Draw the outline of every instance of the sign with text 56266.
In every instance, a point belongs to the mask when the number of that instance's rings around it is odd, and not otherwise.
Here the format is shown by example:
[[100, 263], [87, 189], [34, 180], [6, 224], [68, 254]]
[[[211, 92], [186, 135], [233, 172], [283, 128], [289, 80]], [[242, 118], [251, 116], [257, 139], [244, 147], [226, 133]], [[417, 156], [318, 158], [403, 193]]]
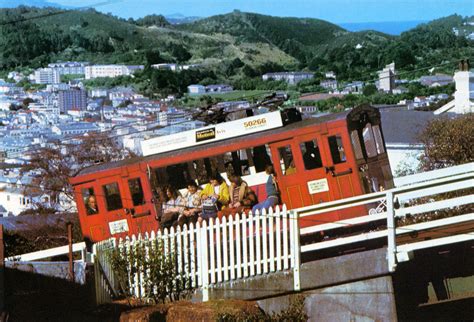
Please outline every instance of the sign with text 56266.
[[193, 146], [217, 141], [263, 131], [284, 126], [279, 111], [257, 115], [228, 122], [220, 123], [215, 125], [165, 136], [158, 137], [147, 140], [141, 142], [142, 151], [144, 156], [166, 152]]

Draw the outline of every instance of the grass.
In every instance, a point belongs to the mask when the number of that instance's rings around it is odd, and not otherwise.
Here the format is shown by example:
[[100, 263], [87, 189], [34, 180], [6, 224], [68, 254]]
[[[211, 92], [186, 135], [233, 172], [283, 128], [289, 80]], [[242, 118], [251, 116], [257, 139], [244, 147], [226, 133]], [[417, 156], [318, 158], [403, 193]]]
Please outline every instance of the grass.
[[251, 90], [247, 91], [243, 90], [237, 90], [239, 91], [228, 92], [230, 93], [214, 94], [191, 95], [186, 95], [184, 98], [180, 100], [181, 105], [188, 107], [193, 107], [200, 106], [204, 104], [200, 99], [205, 96], [214, 98], [215, 100], [224, 101], [233, 101], [246, 100], [252, 102], [258, 100], [260, 100], [264, 97], [270, 94], [273, 91], [263, 90]]

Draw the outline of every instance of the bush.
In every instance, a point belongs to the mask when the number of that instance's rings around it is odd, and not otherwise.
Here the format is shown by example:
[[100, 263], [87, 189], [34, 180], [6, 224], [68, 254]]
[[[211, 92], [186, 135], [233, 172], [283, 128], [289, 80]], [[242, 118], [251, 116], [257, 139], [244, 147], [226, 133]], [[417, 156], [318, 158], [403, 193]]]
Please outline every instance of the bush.
[[112, 264], [112, 268], [118, 281], [121, 293], [129, 299], [134, 297], [132, 291], [139, 284], [139, 279], [132, 276], [143, 276], [144, 293], [141, 299], [146, 302], [159, 303], [164, 303], [167, 301], [176, 301], [187, 297], [192, 289], [191, 284], [191, 278], [185, 277], [184, 273], [177, 272], [176, 257], [171, 253], [165, 254], [163, 243], [155, 239], [153, 240], [142, 240], [128, 247], [124, 246], [110, 250], [109, 257]]

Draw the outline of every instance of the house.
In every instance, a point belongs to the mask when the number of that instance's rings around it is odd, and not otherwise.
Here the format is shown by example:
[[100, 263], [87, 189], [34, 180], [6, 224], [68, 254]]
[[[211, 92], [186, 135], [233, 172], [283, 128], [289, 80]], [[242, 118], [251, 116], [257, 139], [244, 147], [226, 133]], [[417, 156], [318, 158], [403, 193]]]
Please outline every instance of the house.
[[216, 84], [212, 85], [208, 85], [205, 87], [206, 93], [222, 93], [229, 92], [233, 91], [233, 87], [229, 85], [225, 84]]
[[452, 76], [448, 75], [438, 74], [439, 75], [422, 76], [419, 81], [422, 85], [430, 87], [436, 87], [448, 85], [452, 83], [454, 81]]
[[63, 136], [74, 135], [76, 136], [85, 134], [89, 132], [96, 132], [100, 130], [96, 124], [95, 123], [83, 122], [75, 122], [77, 123], [64, 124], [56, 125], [52, 127], [52, 132], [59, 135]]
[[226, 110], [241, 109], [249, 108], [250, 107], [250, 103], [247, 101], [227, 101], [223, 102], [220, 102], [216, 104], [217, 109], [218, 108], [222, 108]]
[[294, 85], [301, 81], [306, 79], [310, 79], [314, 78], [314, 74], [309, 72], [278, 72], [274, 73], [267, 73], [263, 75], [262, 76], [262, 80], [266, 81], [271, 80], [281, 81], [282, 80], [288, 83], [289, 84]]
[[356, 81], [351, 83], [345, 84], [343, 90], [340, 92], [343, 94], [362, 94], [363, 89], [365, 84], [361, 81]]
[[300, 112], [304, 114], [311, 114], [315, 113], [319, 111], [317, 106], [298, 106], [297, 109]]
[[0, 217], [6, 217], [8, 216], [8, 212], [4, 206], [0, 204]]
[[387, 152], [393, 176], [395, 177], [402, 169], [416, 169], [420, 163], [419, 158], [424, 151], [424, 147], [418, 137], [421, 131], [425, 128], [429, 121], [433, 120], [435, 117], [434, 113], [419, 111], [392, 108], [390, 109], [380, 109]]
[[176, 71], [179, 69], [179, 65], [174, 63], [163, 63], [159, 64], [155, 64], [151, 65], [152, 68], [160, 70], [167, 70]]
[[337, 90], [338, 86], [338, 84], [337, 80], [333, 79], [327, 79], [320, 82], [320, 86], [329, 90], [333, 90], [333, 91]]
[[193, 85], [189, 85], [188, 88], [188, 92], [190, 95], [194, 95], [205, 94], [206, 92], [206, 87], [202, 85], [195, 84]]
[[328, 79], [336, 79], [336, 75], [334, 71], [327, 71], [329, 72], [325, 72], [325, 78]]
[[454, 94], [454, 100], [452, 100], [434, 112], [436, 115], [448, 112], [460, 114], [474, 113], [474, 73], [469, 70], [470, 68], [469, 63], [466, 63], [461, 66], [461, 70], [456, 72], [454, 76], [456, 90]]
[[395, 94], [400, 94], [407, 93], [410, 91], [406, 88], [401, 86], [399, 86], [394, 89], [393, 89], [392, 93]]
[[92, 88], [89, 92], [89, 96], [93, 98], [103, 97], [107, 97], [108, 95], [108, 90], [105, 88]]

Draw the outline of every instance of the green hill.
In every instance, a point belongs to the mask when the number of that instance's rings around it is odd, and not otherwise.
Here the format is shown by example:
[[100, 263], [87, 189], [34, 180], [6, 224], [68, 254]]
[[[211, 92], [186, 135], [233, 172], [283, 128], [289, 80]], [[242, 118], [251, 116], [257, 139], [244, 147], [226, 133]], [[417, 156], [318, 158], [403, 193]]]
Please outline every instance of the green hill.
[[[259, 76], [265, 72], [288, 70], [309, 70], [317, 72], [332, 70], [337, 74], [339, 80], [365, 80], [374, 78], [377, 70], [394, 60], [398, 69], [409, 71], [463, 58], [473, 58], [474, 41], [465, 38], [471, 31], [467, 21], [473, 21], [472, 17], [451, 16], [421, 25], [398, 36], [392, 36], [374, 31], [349, 32], [338, 26], [322, 20], [303, 18], [284, 18], [237, 11], [227, 14], [210, 17], [186, 24], [172, 25], [161, 15], [152, 15], [136, 20], [130, 19], [126, 20], [92, 10], [77, 11], [73, 10], [66, 11], [55, 8], [43, 8], [20, 7], [13, 9], [0, 9], [0, 70], [4, 72], [23, 67], [37, 68], [54, 61], [81, 60], [97, 63], [151, 64], [166, 62], [197, 63], [204, 67], [199, 72], [191, 71], [167, 74], [162, 72], [148, 71], [134, 80], [125, 79], [121, 82], [136, 82], [149, 93], [164, 92], [168, 93], [183, 92], [190, 83], [229, 82], [237, 88], [254, 90], [283, 89], [286, 85], [282, 83], [262, 82]], [[453, 66], [446, 66], [446, 70], [436, 70], [440, 72], [452, 71]], [[452, 28], [461, 30], [456, 36]]]
[[208, 35], [227, 34], [233, 36], [240, 42], [249, 42], [253, 43], [258, 42], [265, 43], [278, 48], [295, 58], [301, 61], [306, 61], [306, 57], [316, 48], [320, 46], [329, 44], [336, 38], [350, 33], [338, 26], [322, 20], [306, 18], [285, 18], [269, 16], [258, 14], [235, 11], [228, 14], [214, 16], [188, 24], [183, 24], [175, 27], [178, 29]]
[[[295, 64], [296, 60], [275, 47], [262, 43], [253, 44], [237, 42], [234, 37], [227, 35], [209, 36], [176, 29], [162, 21], [161, 28], [149, 22], [156, 19], [142, 19], [131, 21], [100, 13], [94, 10], [79, 11], [71, 10], [66, 12], [53, 8], [37, 8], [21, 7], [14, 9], [0, 9], [0, 23], [4, 24], [0, 30], [0, 46], [5, 49], [0, 55], [0, 67], [5, 69], [20, 66], [39, 67], [47, 62], [59, 60], [85, 60], [97, 63], [116, 63], [143, 64], [147, 63], [147, 56], [156, 58], [151, 63], [188, 61], [195, 63], [216, 64], [224, 60], [241, 59], [252, 66], [266, 61], [287, 65]], [[42, 18], [23, 21], [37, 16]], [[17, 23], [7, 24], [11, 21], [22, 21]], [[159, 57], [155, 54], [159, 51]]]

